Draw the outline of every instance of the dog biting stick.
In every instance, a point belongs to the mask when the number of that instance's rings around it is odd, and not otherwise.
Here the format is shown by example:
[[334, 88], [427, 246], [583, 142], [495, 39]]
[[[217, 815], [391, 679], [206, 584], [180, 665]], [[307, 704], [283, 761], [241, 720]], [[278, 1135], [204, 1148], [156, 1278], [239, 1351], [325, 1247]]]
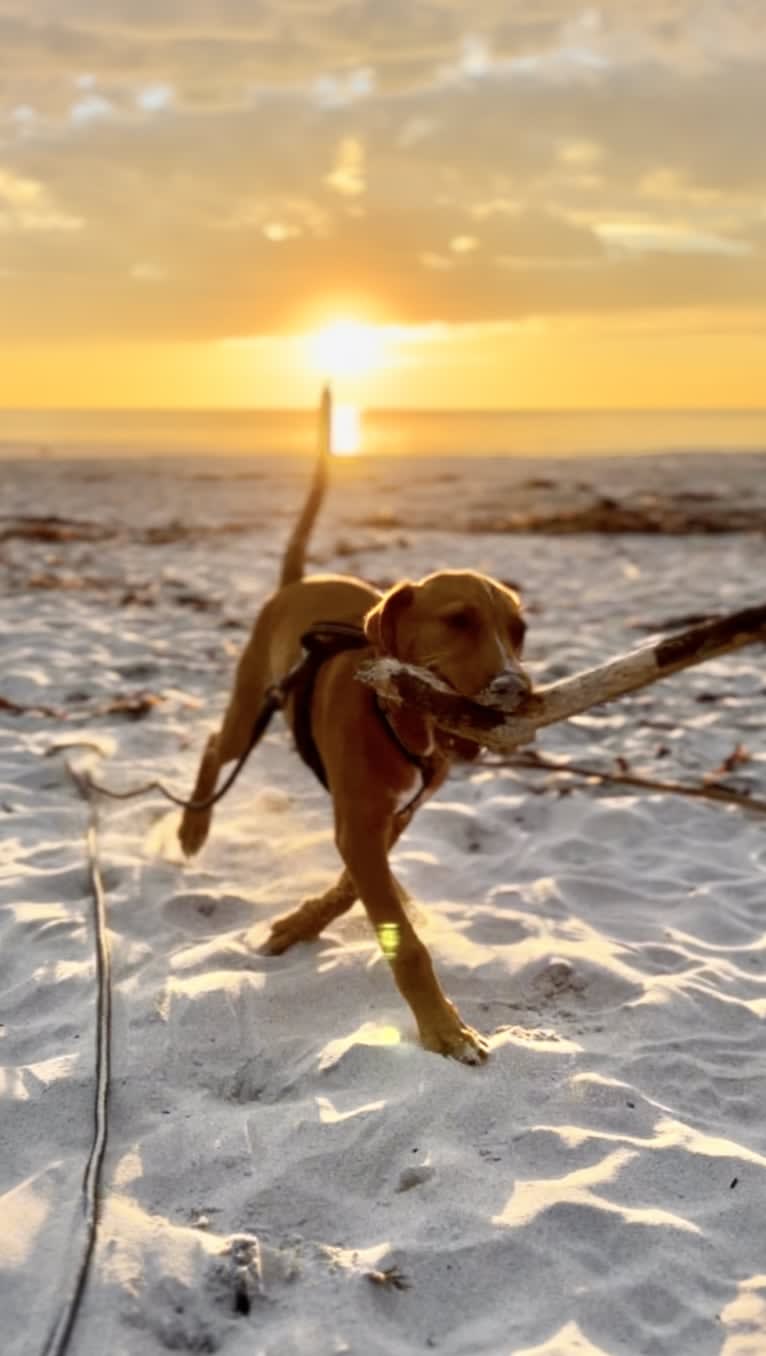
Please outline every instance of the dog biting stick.
[[362, 664], [355, 675], [389, 701], [432, 715], [442, 729], [496, 752], [507, 753], [533, 740], [538, 729], [564, 720], [649, 685], [682, 670], [745, 646], [766, 642], [766, 603], [705, 622], [615, 658], [601, 665], [525, 694], [520, 694], [512, 713], [462, 697], [427, 671], [389, 658]]
[[[419, 580], [402, 580], [384, 595], [364, 580], [344, 575], [303, 575], [308, 540], [326, 489], [331, 423], [331, 396], [325, 391], [320, 410], [318, 451], [311, 485], [284, 554], [278, 587], [264, 602], [239, 660], [223, 721], [204, 746], [191, 798], [187, 800], [177, 836], [187, 857], [199, 851], [208, 836], [213, 808], [262, 736], [275, 709], [282, 708], [302, 759], [330, 793], [335, 839], [344, 869], [334, 886], [275, 920], [261, 950], [277, 956], [293, 945], [315, 939], [360, 898], [399, 991], [411, 1010], [424, 1048], [472, 1064], [489, 1053], [486, 1040], [465, 1022], [441, 988], [428, 951], [405, 908], [406, 893], [392, 872], [388, 855], [418, 808], [442, 785], [455, 761], [475, 759], [481, 746], [503, 752], [530, 741], [537, 729], [735, 647], [766, 638], [766, 606], [695, 628], [592, 671], [535, 692], [521, 662], [526, 627], [518, 595], [498, 580], [471, 570], [439, 570]], [[216, 787], [223, 766], [234, 761], [235, 769], [221, 788]]]

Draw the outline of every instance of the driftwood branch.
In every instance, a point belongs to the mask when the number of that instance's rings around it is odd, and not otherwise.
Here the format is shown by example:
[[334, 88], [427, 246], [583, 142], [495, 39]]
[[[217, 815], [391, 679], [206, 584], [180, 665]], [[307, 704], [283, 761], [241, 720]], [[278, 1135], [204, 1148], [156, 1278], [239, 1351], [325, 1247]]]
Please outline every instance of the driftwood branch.
[[432, 714], [442, 728], [496, 752], [506, 753], [533, 740], [538, 729], [571, 718], [595, 706], [635, 691], [682, 670], [745, 646], [766, 642], [766, 602], [690, 628], [613, 659], [597, 667], [540, 688], [521, 698], [512, 713], [463, 697], [424, 670], [386, 658], [361, 666], [357, 676], [387, 699]]
[[626, 771], [618, 771], [588, 766], [560, 759], [554, 760], [543, 756], [533, 750], [521, 750], [507, 758], [492, 759], [487, 765], [493, 767], [508, 767], [518, 770], [536, 770], [578, 777], [586, 780], [656, 791], [735, 805], [759, 815], [766, 816], [766, 800], [755, 798], [746, 793], [709, 783], [689, 784], [648, 777]]

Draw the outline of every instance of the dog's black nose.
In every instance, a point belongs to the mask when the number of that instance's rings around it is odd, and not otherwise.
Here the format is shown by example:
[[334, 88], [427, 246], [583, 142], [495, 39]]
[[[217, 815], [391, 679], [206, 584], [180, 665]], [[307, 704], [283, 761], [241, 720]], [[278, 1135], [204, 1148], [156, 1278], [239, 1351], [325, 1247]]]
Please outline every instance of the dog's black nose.
[[521, 696], [531, 691], [531, 681], [522, 669], [511, 669], [496, 676], [489, 685], [489, 692], [500, 697], [515, 695]]
[[495, 677], [485, 690], [484, 699], [487, 704], [495, 705], [512, 712], [519, 705], [523, 698], [531, 692], [532, 688], [531, 681], [523, 670], [514, 668], [505, 671]]

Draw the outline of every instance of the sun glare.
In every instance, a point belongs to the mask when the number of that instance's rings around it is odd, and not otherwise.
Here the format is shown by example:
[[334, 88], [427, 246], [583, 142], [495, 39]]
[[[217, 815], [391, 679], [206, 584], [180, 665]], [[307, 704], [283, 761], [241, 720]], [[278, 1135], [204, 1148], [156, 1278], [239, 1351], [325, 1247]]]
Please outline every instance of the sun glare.
[[351, 456], [356, 454], [360, 451], [361, 443], [361, 425], [359, 409], [354, 405], [346, 404], [338, 404], [333, 406], [331, 430], [331, 448], [334, 455], [339, 456]]
[[333, 379], [356, 376], [369, 372], [381, 363], [383, 354], [383, 336], [377, 327], [349, 319], [339, 319], [327, 325], [309, 337], [309, 349], [312, 363], [322, 377]]

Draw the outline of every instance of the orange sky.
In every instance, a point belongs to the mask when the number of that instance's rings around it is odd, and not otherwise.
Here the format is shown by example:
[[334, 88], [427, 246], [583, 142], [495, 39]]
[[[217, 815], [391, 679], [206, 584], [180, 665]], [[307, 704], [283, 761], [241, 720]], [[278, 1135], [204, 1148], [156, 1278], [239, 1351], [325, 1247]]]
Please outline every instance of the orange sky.
[[86, 0], [0, 1], [0, 407], [284, 406], [314, 403], [320, 378], [331, 375], [342, 398], [380, 405], [510, 408], [763, 407], [766, 359], [766, 6], [729, 0], [608, 0], [592, 6], [557, 0], [534, 6], [499, 0], [340, 0]]

